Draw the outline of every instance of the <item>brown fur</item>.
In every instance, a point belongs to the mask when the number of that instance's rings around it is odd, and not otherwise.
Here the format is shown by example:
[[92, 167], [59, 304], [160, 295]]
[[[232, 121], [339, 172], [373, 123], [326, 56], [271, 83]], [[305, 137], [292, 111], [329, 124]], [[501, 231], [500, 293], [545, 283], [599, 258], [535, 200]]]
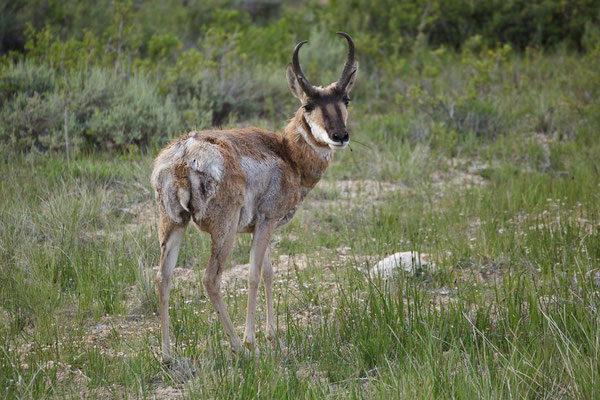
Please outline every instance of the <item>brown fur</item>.
[[188, 173], [189, 173], [187, 164], [186, 160], [175, 164], [174, 169], [175, 183], [176, 187], [184, 189], [189, 189], [190, 185], [189, 186]]

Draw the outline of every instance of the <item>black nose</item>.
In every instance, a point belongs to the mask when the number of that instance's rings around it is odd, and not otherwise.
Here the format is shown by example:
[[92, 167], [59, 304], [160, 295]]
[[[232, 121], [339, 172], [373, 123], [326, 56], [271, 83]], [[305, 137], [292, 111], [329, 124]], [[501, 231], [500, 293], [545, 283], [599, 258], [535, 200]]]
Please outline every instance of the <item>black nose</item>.
[[343, 131], [345, 132], [337, 132], [332, 135], [332, 139], [343, 143], [349, 140], [349, 135], [347, 131]]

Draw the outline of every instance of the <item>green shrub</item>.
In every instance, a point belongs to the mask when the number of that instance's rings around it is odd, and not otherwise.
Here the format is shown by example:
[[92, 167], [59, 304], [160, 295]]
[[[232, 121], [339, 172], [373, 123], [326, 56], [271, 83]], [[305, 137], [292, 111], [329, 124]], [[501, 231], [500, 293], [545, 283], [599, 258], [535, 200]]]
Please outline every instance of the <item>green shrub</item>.
[[0, 141], [19, 151], [27, 151], [33, 147], [39, 151], [64, 149], [64, 114], [66, 106], [71, 149], [77, 150], [118, 148], [122, 149], [132, 145], [147, 145], [154, 142], [162, 142], [183, 130], [182, 118], [169, 97], [160, 96], [154, 84], [149, 80], [137, 77], [126, 80], [106, 69], [95, 68], [88, 74], [83, 72], [66, 77], [69, 85], [58, 88], [54, 75], [50, 70], [20, 62], [8, 71], [3, 78], [4, 100], [0, 115]]
[[147, 145], [153, 142], [163, 141], [178, 132], [181, 128], [179, 116], [169, 98], [161, 98], [155, 86], [143, 78], [132, 78], [128, 81], [123, 81], [105, 70], [95, 70], [85, 82], [85, 89], [73, 97], [73, 109], [76, 116], [74, 130], [75, 135], [83, 138], [84, 147], [101, 148], [125, 148], [130, 145]]
[[42, 94], [56, 90], [56, 79], [54, 71], [42, 65], [38, 65], [31, 62], [26, 61], [15, 64], [8, 64], [4, 70], [0, 70], [1, 73], [0, 78], [0, 106], [2, 106], [19, 94], [26, 96], [32, 96], [35, 94]]
[[36, 92], [30, 95], [24, 91], [15, 95], [11, 101], [5, 103], [0, 111], [0, 142], [7, 144], [12, 148], [19, 151], [28, 151], [34, 149], [38, 151], [43, 151], [53, 147], [53, 135], [60, 129], [60, 125], [63, 120], [63, 101], [55, 94], [40, 94]]
[[450, 119], [453, 126], [458, 130], [469, 133], [473, 133], [479, 137], [485, 137], [489, 139], [495, 139], [497, 136], [506, 132], [507, 120], [505, 116], [501, 115], [497, 108], [490, 102], [485, 102], [474, 100], [459, 105], [456, 110], [454, 115]]
[[270, 66], [251, 64], [244, 61], [244, 57], [234, 48], [225, 47], [228, 51], [209, 49], [215, 47], [230, 46], [223, 43], [221, 38], [214, 38], [200, 44], [207, 51], [203, 52], [193, 49], [183, 53], [175, 65], [170, 68], [159, 83], [160, 91], [171, 96], [174, 100], [177, 109], [182, 113], [186, 128], [199, 128], [211, 126], [220, 126], [232, 119], [250, 119], [264, 113], [265, 99], [270, 98], [279, 102], [285, 89], [285, 76], [283, 66], [278, 66], [279, 75]]

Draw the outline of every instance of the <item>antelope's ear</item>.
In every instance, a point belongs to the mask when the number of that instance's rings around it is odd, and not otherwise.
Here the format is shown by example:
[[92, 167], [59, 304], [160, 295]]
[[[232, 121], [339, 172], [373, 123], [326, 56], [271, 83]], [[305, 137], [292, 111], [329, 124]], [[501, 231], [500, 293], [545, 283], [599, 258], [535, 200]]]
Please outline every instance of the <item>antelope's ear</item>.
[[286, 76], [288, 87], [292, 94], [302, 102], [304, 101], [304, 92], [302, 89], [294, 72], [292, 64], [291, 63], [286, 66]]
[[358, 70], [358, 61], [356, 60], [355, 59], [352, 69], [350, 73], [350, 78], [347, 85], [346, 84], [345, 93], [349, 93], [353, 87], [355, 82]]

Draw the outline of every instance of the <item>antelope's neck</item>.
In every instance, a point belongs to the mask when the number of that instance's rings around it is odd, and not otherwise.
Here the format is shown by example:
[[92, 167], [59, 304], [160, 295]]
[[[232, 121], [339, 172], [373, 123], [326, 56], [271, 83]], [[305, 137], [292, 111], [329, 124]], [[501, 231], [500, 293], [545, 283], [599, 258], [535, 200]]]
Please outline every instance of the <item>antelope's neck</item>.
[[334, 151], [328, 147], [320, 146], [306, 130], [307, 128], [302, 122], [301, 118], [297, 116], [286, 127], [284, 133], [284, 140], [288, 149], [291, 159], [296, 166], [300, 175], [302, 186], [312, 189], [321, 178], [329, 165], [332, 156]]

